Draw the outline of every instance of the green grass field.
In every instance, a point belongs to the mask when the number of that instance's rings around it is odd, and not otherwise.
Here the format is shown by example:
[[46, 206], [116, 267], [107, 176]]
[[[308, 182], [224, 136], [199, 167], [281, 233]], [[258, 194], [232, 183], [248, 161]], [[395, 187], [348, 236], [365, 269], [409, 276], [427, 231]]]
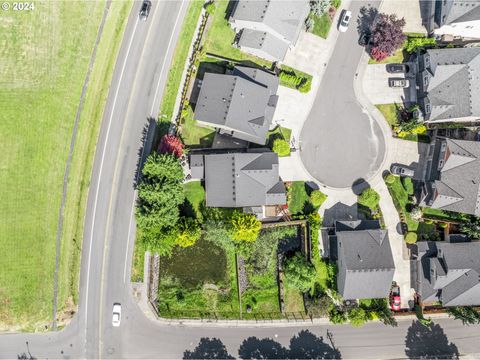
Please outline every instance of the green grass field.
[[313, 14], [310, 14], [309, 17], [314, 20], [314, 25], [312, 29], [311, 30], [312, 33], [325, 39], [327, 38], [332, 24], [332, 21], [328, 13], [324, 13], [319, 17]]
[[[4, 12], [0, 26], [1, 61], [0, 74], [0, 130], [2, 161], [0, 176], [0, 219], [0, 254], [0, 330], [32, 330], [41, 329], [52, 320], [53, 284], [55, 261], [55, 242], [62, 191], [62, 184], [74, 121], [95, 40], [106, 2], [66, 2], [36, 1], [34, 12]], [[61, 245], [58, 293], [59, 312], [77, 300], [79, 257], [81, 248], [85, 203], [98, 130], [118, 48], [131, 1], [112, 3], [99, 47], [78, 129], [76, 148], [72, 160]]]

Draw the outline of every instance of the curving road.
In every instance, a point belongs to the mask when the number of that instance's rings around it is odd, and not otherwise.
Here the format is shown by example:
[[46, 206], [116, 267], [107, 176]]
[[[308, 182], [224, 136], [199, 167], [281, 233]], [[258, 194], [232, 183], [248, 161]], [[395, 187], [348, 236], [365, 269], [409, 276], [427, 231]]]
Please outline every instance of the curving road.
[[307, 171], [322, 184], [334, 188], [349, 188], [357, 180], [362, 178], [366, 180], [373, 176], [382, 164], [385, 153], [385, 141], [380, 127], [357, 100], [353, 85], [356, 74], [364, 49], [357, 44], [358, 36], [356, 29], [356, 22], [361, 6], [378, 6], [379, 2], [369, 1], [352, 1], [350, 8], [352, 12], [352, 19], [347, 33], [340, 33], [308, 118], [305, 123], [300, 135], [301, 153], [301, 158]]
[[[150, 320], [141, 312], [134, 299], [129, 281], [135, 229], [132, 208], [135, 194], [133, 187], [138, 160], [142, 145], [142, 133], [148, 118], [156, 115], [175, 43], [187, 5], [186, 1], [161, 1], [154, 3], [148, 22], [139, 22], [137, 16], [140, 3], [135, 3], [129, 19], [114, 73], [97, 147], [87, 209], [81, 268], [80, 295], [78, 312], [70, 324], [62, 331], [43, 334], [5, 334], [0, 336], [0, 358], [15, 358], [19, 356], [43, 358], [181, 358], [185, 350], [193, 350], [203, 336], [219, 338], [232, 356], [239, 356], [239, 345], [248, 337], [273, 339], [262, 343], [255, 355], [269, 354], [277, 342], [288, 348], [290, 339], [306, 328], [332, 346], [327, 339], [327, 331], [331, 332], [333, 342], [344, 358], [404, 358], [406, 343], [410, 349], [408, 354], [420, 356], [433, 351], [436, 355], [450, 351], [449, 342], [454, 343], [459, 353], [480, 353], [480, 326], [465, 327], [452, 320], [439, 320], [436, 332], [430, 335], [409, 321], [402, 321], [397, 328], [388, 328], [378, 323], [371, 323], [360, 329], [347, 326], [307, 326], [283, 327], [277, 324], [261, 328], [169, 325]], [[113, 301], [122, 303], [123, 318], [120, 328], [111, 327], [111, 312]], [[319, 343], [309, 340], [296, 344], [308, 350], [314, 349]], [[257, 344], [251, 340], [249, 350], [254, 351]], [[245, 346], [240, 354], [245, 355]]]

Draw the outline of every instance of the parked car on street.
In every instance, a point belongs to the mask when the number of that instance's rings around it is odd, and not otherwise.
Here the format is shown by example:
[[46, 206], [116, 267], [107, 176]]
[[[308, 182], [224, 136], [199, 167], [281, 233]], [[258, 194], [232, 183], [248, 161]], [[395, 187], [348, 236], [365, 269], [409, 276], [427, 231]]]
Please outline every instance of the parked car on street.
[[147, 0], [144, 0], [142, 4], [139, 16], [142, 21], [146, 21], [148, 17], [150, 11], [151, 5], [151, 1]]
[[409, 67], [407, 64], [399, 63], [391, 63], [393, 64], [389, 64], [386, 66], [387, 72], [392, 73], [408, 73], [409, 71]]
[[118, 303], [114, 303], [113, 305], [112, 326], [117, 327], [121, 326], [120, 325], [121, 319], [121, 305]]
[[351, 11], [347, 10], [343, 10], [341, 15], [340, 22], [338, 28], [340, 32], [345, 32], [349, 29], [348, 28], [352, 15]]
[[398, 285], [394, 284], [392, 287], [389, 297], [389, 301], [390, 307], [392, 311], [399, 311], [401, 310], [401, 306], [400, 289]]
[[389, 87], [396, 88], [404, 88], [409, 87], [410, 83], [408, 79], [400, 78], [389, 78], [388, 82], [389, 86]]
[[409, 177], [413, 177], [414, 175], [414, 170], [411, 169], [404, 166], [396, 165], [392, 165], [391, 168], [391, 173], [395, 175]]

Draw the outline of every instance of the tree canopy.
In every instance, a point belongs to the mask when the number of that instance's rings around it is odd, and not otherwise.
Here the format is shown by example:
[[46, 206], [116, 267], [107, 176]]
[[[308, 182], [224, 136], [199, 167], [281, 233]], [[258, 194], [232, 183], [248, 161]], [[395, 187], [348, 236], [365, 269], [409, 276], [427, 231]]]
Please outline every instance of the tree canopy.
[[286, 259], [284, 265], [285, 278], [287, 283], [291, 286], [303, 292], [308, 291], [311, 287], [316, 274], [315, 268], [305, 257], [302, 253], [298, 252], [293, 256]]
[[249, 242], [255, 241], [258, 237], [261, 227], [261, 223], [254, 214], [249, 214], [235, 211], [232, 217], [231, 222], [231, 236], [234, 241], [240, 242], [244, 241]]
[[381, 61], [393, 54], [396, 50], [402, 46], [406, 38], [406, 37], [403, 33], [403, 28], [406, 23], [404, 19], [398, 19], [395, 14], [390, 15], [382, 13], [380, 13], [375, 18], [370, 28], [372, 45], [371, 48], [371, 56], [377, 61]]

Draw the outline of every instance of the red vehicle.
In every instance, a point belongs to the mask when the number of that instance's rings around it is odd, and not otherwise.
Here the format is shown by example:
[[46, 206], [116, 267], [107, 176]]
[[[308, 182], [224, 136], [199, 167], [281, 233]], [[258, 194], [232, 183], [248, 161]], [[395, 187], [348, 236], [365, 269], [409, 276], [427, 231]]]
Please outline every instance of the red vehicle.
[[399, 311], [401, 310], [401, 306], [400, 289], [398, 285], [394, 285], [391, 290], [389, 298], [390, 306], [392, 311]]

